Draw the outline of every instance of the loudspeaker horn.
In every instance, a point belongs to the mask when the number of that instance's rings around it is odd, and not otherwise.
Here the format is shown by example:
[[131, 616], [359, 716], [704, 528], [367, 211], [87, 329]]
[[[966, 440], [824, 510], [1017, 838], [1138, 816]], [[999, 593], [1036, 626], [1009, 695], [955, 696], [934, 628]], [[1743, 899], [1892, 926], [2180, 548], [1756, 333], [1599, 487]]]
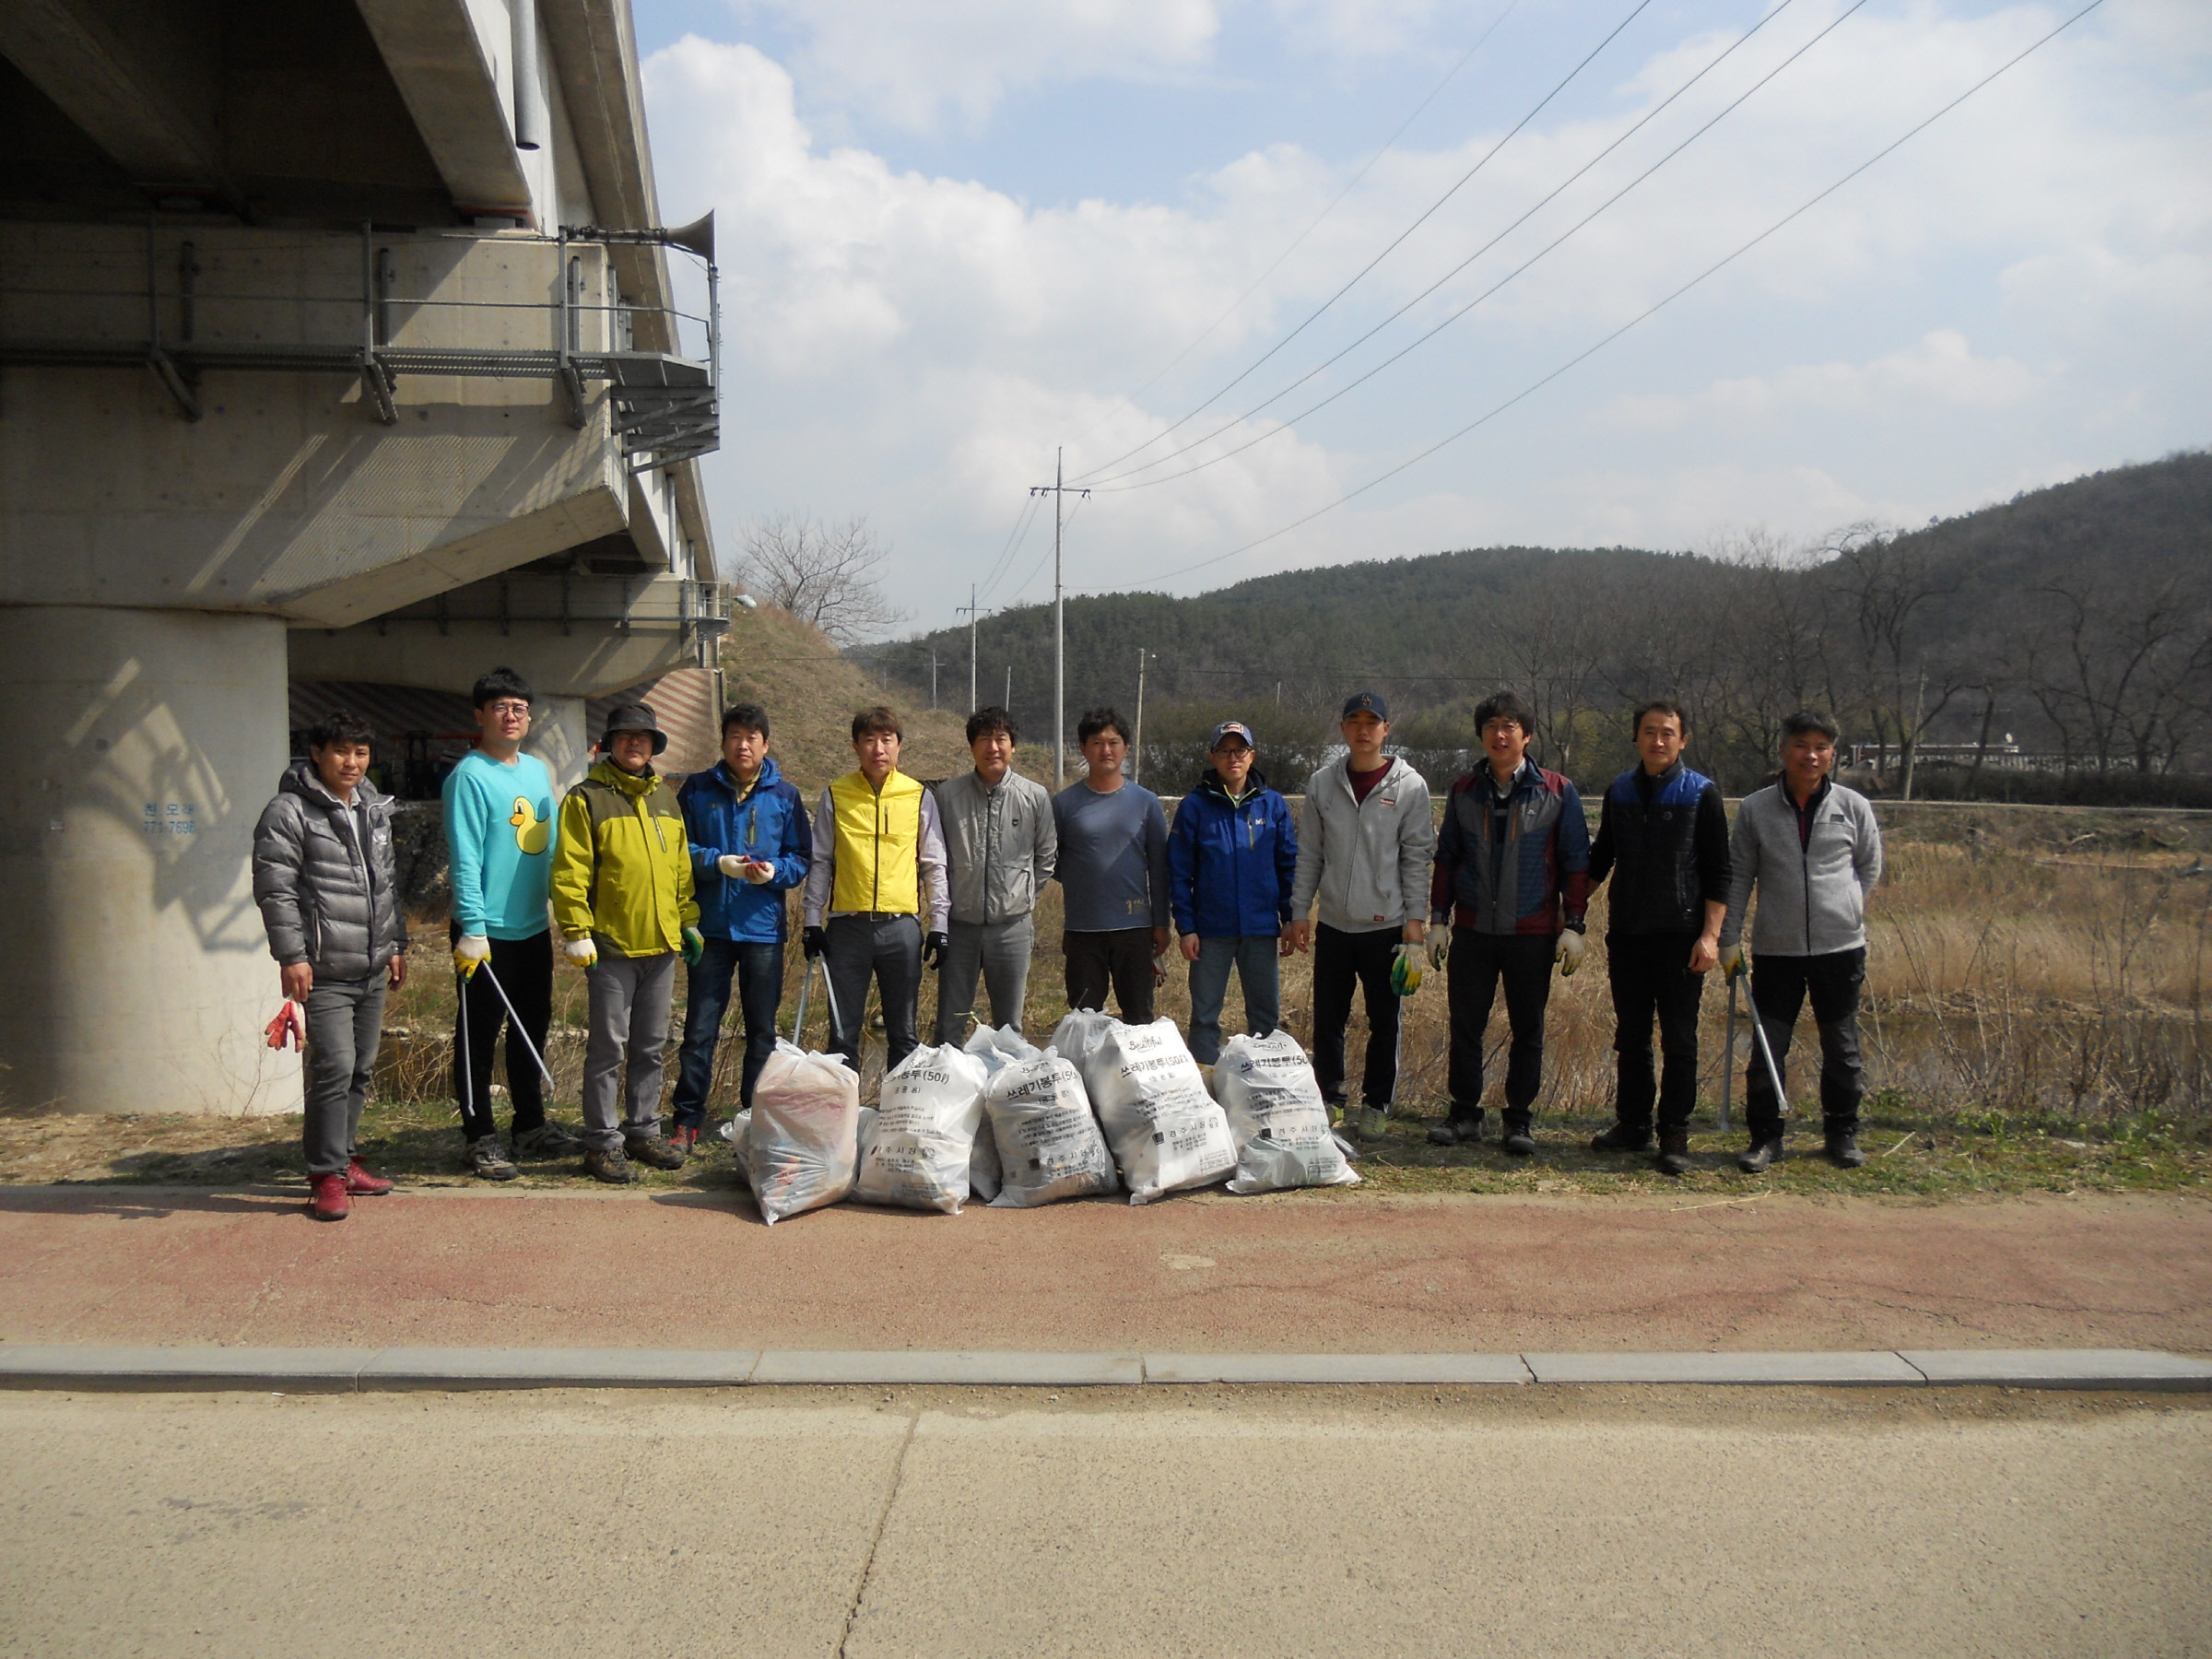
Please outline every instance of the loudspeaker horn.
[[665, 243], [690, 251], [713, 265], [715, 256], [714, 212], [710, 210], [705, 216], [683, 227], [664, 229], [661, 236]]

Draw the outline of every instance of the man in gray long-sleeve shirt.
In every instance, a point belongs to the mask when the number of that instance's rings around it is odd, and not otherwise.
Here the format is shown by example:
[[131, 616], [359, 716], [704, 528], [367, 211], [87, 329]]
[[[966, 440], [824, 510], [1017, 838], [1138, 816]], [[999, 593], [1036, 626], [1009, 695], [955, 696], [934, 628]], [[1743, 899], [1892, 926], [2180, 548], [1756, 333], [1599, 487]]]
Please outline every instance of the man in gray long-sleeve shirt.
[[1131, 735], [1117, 712], [1101, 707], [1086, 712], [1077, 724], [1078, 742], [1089, 769], [1088, 776], [1053, 797], [1059, 849], [1055, 872], [1064, 891], [1067, 997], [1071, 1008], [1103, 1009], [1110, 982], [1123, 1021], [1147, 1024], [1155, 1018], [1153, 994], [1159, 973], [1154, 966], [1170, 942], [1171, 889], [1165, 816], [1158, 796], [1125, 779], [1122, 771]]
[[918, 1001], [922, 966], [942, 967], [949, 905], [944, 845], [935, 799], [920, 782], [897, 771], [902, 737], [896, 713], [879, 705], [854, 715], [851, 730], [858, 767], [821, 792], [814, 829], [814, 853], [804, 892], [804, 951], [809, 960], [822, 957], [832, 1004], [831, 1042], [858, 1073], [868, 981], [877, 983], [887, 1036], [886, 1071], [895, 1068], [918, 1044]]
[[[1719, 940], [1722, 967], [1732, 978], [1744, 971], [1743, 929], [1754, 885], [1759, 897], [1752, 932], [1756, 956], [1751, 1001], [1779, 1073], [1786, 1057], [1798, 1013], [1809, 994], [1822, 1053], [1820, 1089], [1827, 1156], [1841, 1168], [1859, 1168], [1865, 1159], [1855, 1140], [1864, 1080], [1856, 1017], [1865, 972], [1865, 904], [1882, 870], [1881, 840], [1872, 806], [1865, 796], [1832, 781], [1839, 727], [1827, 714], [1800, 711], [1784, 721], [1782, 782], [1753, 793], [1739, 806], [1731, 844], [1731, 889]], [[1736, 1161], [1747, 1173], [1761, 1172], [1783, 1157], [1785, 1110], [1755, 1048], [1745, 1090], [1750, 1147]]]
[[972, 713], [965, 727], [975, 766], [970, 772], [939, 782], [934, 789], [944, 835], [951, 896], [947, 954], [940, 972], [935, 1042], [957, 1044], [965, 1039], [980, 975], [988, 990], [994, 1024], [1020, 1028], [1034, 935], [1032, 912], [1038, 892], [1055, 871], [1057, 836], [1051, 798], [1043, 787], [1010, 770], [1018, 733], [1006, 709], [990, 705]]

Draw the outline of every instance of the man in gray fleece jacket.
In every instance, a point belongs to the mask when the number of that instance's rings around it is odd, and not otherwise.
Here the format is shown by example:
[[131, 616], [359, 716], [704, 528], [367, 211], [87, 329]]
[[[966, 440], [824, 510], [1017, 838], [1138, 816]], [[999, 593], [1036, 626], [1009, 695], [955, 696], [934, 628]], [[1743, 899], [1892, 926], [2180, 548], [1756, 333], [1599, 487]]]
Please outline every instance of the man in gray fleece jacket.
[[[1782, 781], [1747, 795], [1739, 806], [1731, 843], [1732, 885], [1720, 938], [1722, 965], [1731, 978], [1744, 971], [1743, 928], [1755, 885], [1759, 901], [1753, 925], [1753, 1008], [1781, 1071], [1799, 1011], [1809, 994], [1822, 1053], [1820, 1088], [1827, 1156], [1841, 1168], [1859, 1168], [1865, 1160], [1855, 1141], [1864, 1079], [1856, 1017], [1865, 970], [1865, 900], [1882, 873], [1879, 827], [1866, 797], [1832, 781], [1839, 726], [1826, 714], [1800, 711], [1783, 723]], [[1783, 1158], [1784, 1101], [1780, 1100], [1755, 1050], [1747, 1079], [1746, 1104], [1751, 1146], [1736, 1161], [1746, 1172], [1759, 1173]]]

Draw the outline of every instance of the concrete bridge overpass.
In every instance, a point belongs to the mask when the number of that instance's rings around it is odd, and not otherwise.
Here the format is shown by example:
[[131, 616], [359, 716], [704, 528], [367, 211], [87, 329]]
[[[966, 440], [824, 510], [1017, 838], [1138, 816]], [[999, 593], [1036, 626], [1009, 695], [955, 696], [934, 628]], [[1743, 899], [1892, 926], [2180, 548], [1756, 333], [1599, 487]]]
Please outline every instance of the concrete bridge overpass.
[[709, 665], [728, 614], [696, 462], [718, 441], [711, 224], [662, 231], [627, 0], [0, 0], [0, 721], [18, 757], [0, 803], [0, 1097], [78, 1111], [278, 1112], [299, 1107], [299, 1061], [260, 1043], [276, 986], [247, 884], [252, 824], [288, 759], [288, 682], [342, 681], [457, 692], [494, 661], [517, 666], [547, 694], [535, 742], [560, 777], [582, 769], [585, 700], [689, 663]]

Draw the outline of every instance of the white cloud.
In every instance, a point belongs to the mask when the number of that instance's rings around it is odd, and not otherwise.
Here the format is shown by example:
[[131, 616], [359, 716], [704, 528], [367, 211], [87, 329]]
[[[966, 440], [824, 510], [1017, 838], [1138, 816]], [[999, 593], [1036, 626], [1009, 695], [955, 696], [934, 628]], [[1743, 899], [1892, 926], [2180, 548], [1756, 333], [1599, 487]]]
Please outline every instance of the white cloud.
[[[1288, 565], [1509, 539], [1700, 545], [1714, 524], [1760, 520], [1797, 535], [1866, 514], [1913, 522], [2033, 483], [2212, 438], [2212, 116], [2191, 7], [2112, 0], [2113, 28], [2086, 23], [1695, 294], [1456, 447], [1309, 526], [1172, 585], [1185, 589]], [[780, 508], [871, 513], [900, 547], [899, 601], [927, 619], [987, 566], [1062, 441], [1074, 476], [1156, 434], [1344, 281], [1494, 142], [1496, 128], [1443, 148], [1389, 154], [1277, 275], [1158, 386], [1138, 389], [1220, 315], [1337, 190], [1341, 171], [1294, 144], [1252, 148], [1194, 176], [1174, 202], [1097, 199], [1038, 208], [989, 183], [900, 171], [864, 147], [825, 146], [798, 116], [792, 72], [754, 47], [687, 37], [646, 66], [664, 199], [722, 209], [729, 395], [712, 482], [722, 523]], [[1318, 417], [1175, 485], [1093, 498], [1070, 545], [1072, 582], [1141, 584], [1309, 513], [1539, 378], [1936, 109], [2065, 15], [2038, 1], [1970, 15], [1918, 0], [1904, 11], [1864, 11], [1649, 183], [1441, 337]], [[1531, 128], [1308, 335], [1174, 436], [1178, 443], [1237, 416], [1425, 286], [1578, 167], [1726, 39], [1706, 32], [1628, 73], [1614, 112]], [[836, 0], [817, 10], [810, 53], [877, 21], [887, 31], [837, 73], [884, 76], [907, 41], [905, 98], [974, 112], [1019, 76], [1072, 73], [1082, 29], [1114, 37], [1101, 63], [1194, 63], [1213, 47], [1214, 6], [1127, 0], [1056, 10], [952, 68], [889, 8]], [[1220, 441], [1255, 435], [1493, 280], [1646, 166], [1835, 12], [1804, 1], [1740, 57], [1375, 345]], [[1013, 16], [981, 1], [949, 8], [947, 41]], [[1284, 28], [1319, 28], [1329, 6], [1286, 4]], [[1128, 42], [1146, 19], [1174, 24], [1142, 52]], [[1006, 588], [1036, 560], [1034, 537]]]

